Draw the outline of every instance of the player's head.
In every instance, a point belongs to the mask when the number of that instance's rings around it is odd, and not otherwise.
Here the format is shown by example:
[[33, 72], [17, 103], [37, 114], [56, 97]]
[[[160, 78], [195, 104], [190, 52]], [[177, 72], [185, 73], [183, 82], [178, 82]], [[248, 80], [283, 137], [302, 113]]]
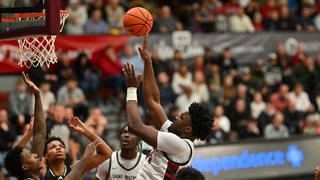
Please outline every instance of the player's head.
[[178, 171], [177, 175], [175, 180], [205, 180], [205, 178], [202, 173], [195, 169], [188, 167], [184, 168], [182, 168], [182, 169]]
[[48, 163], [59, 161], [64, 161], [66, 158], [66, 153], [65, 144], [61, 138], [57, 137], [51, 137], [47, 139], [45, 143], [44, 157]]
[[195, 102], [189, 106], [189, 111], [183, 113], [179, 116], [177, 116], [173, 124], [169, 127], [169, 131], [174, 133], [181, 137], [192, 139], [196, 139], [205, 140], [209, 134], [210, 134], [213, 122], [213, 117], [208, 108], [206, 105]]
[[121, 149], [135, 149], [137, 148], [139, 143], [140, 143], [140, 139], [135, 135], [129, 132], [128, 125], [126, 125], [120, 129], [120, 145]]
[[33, 174], [39, 174], [42, 167], [41, 166], [41, 161], [36, 154], [30, 153], [32, 152], [27, 149], [22, 147], [17, 146], [19, 147], [16, 147], [7, 154], [5, 160], [5, 165], [7, 170], [12, 176], [19, 177], [28, 177], [28, 175]]

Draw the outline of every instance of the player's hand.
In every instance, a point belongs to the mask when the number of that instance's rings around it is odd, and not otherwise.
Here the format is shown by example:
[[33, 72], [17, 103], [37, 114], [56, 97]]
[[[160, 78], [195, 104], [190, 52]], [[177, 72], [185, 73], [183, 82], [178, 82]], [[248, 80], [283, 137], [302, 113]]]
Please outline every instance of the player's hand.
[[134, 65], [129, 63], [125, 63], [123, 67], [123, 74], [124, 72], [126, 84], [128, 88], [131, 87], [135, 87], [137, 88], [140, 84], [142, 80], [142, 75], [140, 75], [136, 76], [135, 73]]
[[22, 73], [23, 79], [24, 81], [27, 85], [33, 94], [38, 94], [40, 93], [40, 89], [30, 80], [28, 74], [27, 74], [23, 72]]
[[92, 157], [94, 154], [98, 145], [100, 145], [102, 142], [98, 139], [96, 139], [96, 140], [87, 145], [86, 149], [81, 159], [84, 160], [86, 160]]
[[86, 134], [84, 133], [88, 132], [88, 129], [86, 125], [77, 117], [71, 116], [70, 118], [69, 116], [68, 123], [69, 127], [73, 130], [81, 134]]
[[147, 51], [148, 39], [148, 35], [147, 33], [144, 37], [143, 47], [142, 45], [142, 47], [138, 47], [139, 52], [141, 57], [144, 61], [150, 60], [150, 56], [148, 50]]

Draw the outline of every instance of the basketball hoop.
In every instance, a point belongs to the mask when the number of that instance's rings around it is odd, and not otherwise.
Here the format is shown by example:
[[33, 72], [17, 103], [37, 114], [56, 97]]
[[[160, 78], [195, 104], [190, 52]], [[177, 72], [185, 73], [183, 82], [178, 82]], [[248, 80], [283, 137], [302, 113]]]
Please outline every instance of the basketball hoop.
[[[52, 64], [57, 62], [57, 58], [55, 53], [55, 49], [54, 42], [55, 44], [56, 35], [38, 35], [34, 36], [30, 36], [21, 38], [18, 39], [20, 55], [18, 64], [21, 66], [25, 66], [29, 68], [33, 66], [35, 67], [40, 65], [41, 66], [45, 64], [49, 67], [51, 63]], [[2, 18], [2, 21], [38, 21], [45, 20], [45, 13], [19, 13], [14, 15], [14, 17], [8, 18]], [[69, 14], [67, 10], [60, 10], [60, 32], [62, 31], [65, 21]]]

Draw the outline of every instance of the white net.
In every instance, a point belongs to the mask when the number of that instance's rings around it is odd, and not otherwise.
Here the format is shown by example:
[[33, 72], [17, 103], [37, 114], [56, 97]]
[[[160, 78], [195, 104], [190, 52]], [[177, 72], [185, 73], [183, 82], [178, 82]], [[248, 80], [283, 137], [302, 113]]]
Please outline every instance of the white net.
[[[18, 64], [21, 66], [25, 66], [29, 68], [33, 66], [35, 67], [38, 66], [43, 66], [44, 64], [49, 67], [51, 65], [49, 64], [57, 63], [57, 58], [56, 56], [54, 42], [55, 44], [56, 35], [41, 35], [37, 36], [32, 36], [24, 38], [18, 39], [20, 53], [19, 62]], [[65, 21], [68, 16], [67, 10], [62, 12], [60, 12], [60, 25], [61, 29], [60, 32], [62, 31]], [[32, 17], [24, 18], [24, 20], [32, 21], [37, 20], [43, 20], [45, 19], [45, 15], [38, 17]]]

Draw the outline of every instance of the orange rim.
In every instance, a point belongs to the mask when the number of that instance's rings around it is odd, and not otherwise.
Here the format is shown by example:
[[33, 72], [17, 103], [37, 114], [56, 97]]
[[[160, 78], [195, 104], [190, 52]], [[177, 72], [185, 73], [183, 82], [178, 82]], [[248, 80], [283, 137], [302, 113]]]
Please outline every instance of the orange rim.
[[[45, 13], [17, 13], [13, 15], [15, 16], [13, 17], [5, 18], [1, 18], [1, 21], [4, 22], [9, 22], [17, 20], [15, 19], [24, 18], [33, 18], [44, 17], [45, 15]], [[68, 11], [66, 10], [60, 10], [60, 16], [63, 16], [68, 14]]]

